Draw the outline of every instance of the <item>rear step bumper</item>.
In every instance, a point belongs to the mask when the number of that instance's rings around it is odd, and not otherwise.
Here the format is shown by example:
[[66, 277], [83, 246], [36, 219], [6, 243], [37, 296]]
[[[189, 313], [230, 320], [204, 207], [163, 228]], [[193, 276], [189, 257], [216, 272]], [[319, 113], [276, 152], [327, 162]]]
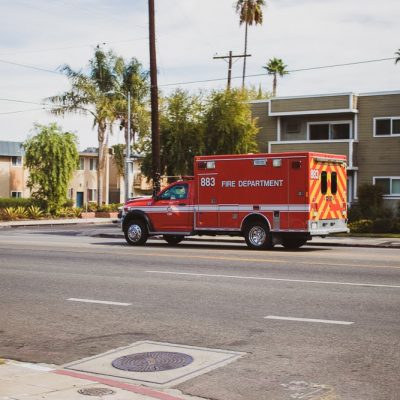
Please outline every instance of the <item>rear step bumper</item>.
[[308, 226], [310, 235], [315, 236], [324, 236], [333, 233], [348, 233], [349, 231], [346, 220], [344, 219], [329, 219], [325, 220], [312, 220], [308, 221]]

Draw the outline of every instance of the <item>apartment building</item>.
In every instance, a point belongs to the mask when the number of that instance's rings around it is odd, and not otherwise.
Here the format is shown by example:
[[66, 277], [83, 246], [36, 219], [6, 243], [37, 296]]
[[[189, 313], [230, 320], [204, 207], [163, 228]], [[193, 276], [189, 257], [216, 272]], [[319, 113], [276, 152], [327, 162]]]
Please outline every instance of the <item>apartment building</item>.
[[251, 101], [252, 115], [258, 118], [259, 133], [258, 140], [260, 151], [266, 152], [299, 151], [318, 151], [331, 153], [344, 154], [348, 157], [348, 202], [352, 203], [357, 201], [357, 189], [362, 183], [377, 184], [383, 188], [385, 202], [393, 207], [400, 199], [400, 91], [356, 94], [347, 93], [285, 97], [278, 97], [267, 100]]
[[26, 185], [27, 180], [29, 175], [27, 170], [24, 166], [24, 150], [21, 142], [4, 141], [0, 141], [0, 197], [29, 197], [30, 192]]
[[[24, 151], [21, 142], [0, 141], [0, 197], [30, 197], [30, 190], [27, 186], [27, 180], [29, 176], [29, 171], [24, 165]], [[67, 197], [72, 200], [76, 207], [82, 207], [87, 204], [92, 203], [97, 203], [98, 185], [97, 175], [98, 159], [97, 148], [90, 147], [79, 153], [79, 162], [78, 167], [69, 183]], [[118, 174], [117, 168], [113, 157], [110, 153], [106, 160], [103, 187], [103, 200], [105, 204], [123, 202], [125, 197], [124, 190], [124, 178]], [[140, 195], [151, 192], [152, 186], [140, 172], [140, 157], [134, 157], [133, 166], [133, 173], [132, 192], [136, 195]]]

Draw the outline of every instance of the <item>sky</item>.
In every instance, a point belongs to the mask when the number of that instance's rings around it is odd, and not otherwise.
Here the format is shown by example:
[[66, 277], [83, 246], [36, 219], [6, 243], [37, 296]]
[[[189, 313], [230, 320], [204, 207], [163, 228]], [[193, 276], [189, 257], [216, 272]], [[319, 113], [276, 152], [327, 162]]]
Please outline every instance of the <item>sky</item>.
[[[77, 133], [80, 150], [97, 145], [97, 134], [91, 117], [78, 115], [55, 117], [41, 105], [46, 97], [60, 94], [70, 88], [68, 79], [57, 71], [60, 66], [66, 64], [77, 70], [85, 69], [96, 45], [100, 44], [128, 60], [134, 56], [142, 63], [145, 69], [149, 69], [148, 16], [148, 0], [0, 0], [0, 140], [23, 141], [33, 134], [34, 124], [58, 123], [63, 130]], [[272, 79], [262, 67], [273, 57], [281, 58], [291, 73], [278, 80], [278, 96], [290, 96], [346, 92], [361, 93], [400, 90], [400, 63], [394, 64], [395, 52], [400, 49], [400, 0], [266, 0], [263, 25], [249, 26], [247, 70], [246, 84], [272, 91]], [[240, 26], [234, 0], [155, 0], [158, 74], [159, 88], [166, 94], [179, 87], [194, 93], [200, 90], [222, 89], [226, 86], [227, 62], [213, 57], [226, 55], [231, 51], [235, 54], [244, 54], [244, 27]], [[242, 59], [237, 59], [233, 66], [233, 86], [241, 86]], [[391, 60], [320, 69], [309, 68], [384, 59]], [[115, 128], [109, 144], [123, 142], [123, 135]]]

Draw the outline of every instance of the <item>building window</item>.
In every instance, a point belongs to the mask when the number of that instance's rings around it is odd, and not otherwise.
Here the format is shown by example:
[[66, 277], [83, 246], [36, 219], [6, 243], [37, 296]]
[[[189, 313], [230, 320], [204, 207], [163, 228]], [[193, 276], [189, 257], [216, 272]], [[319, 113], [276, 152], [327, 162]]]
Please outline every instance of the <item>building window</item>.
[[79, 157], [79, 165], [78, 169], [80, 170], [84, 170], [85, 160], [83, 157]]
[[374, 136], [385, 136], [400, 135], [400, 117], [386, 117], [382, 118], [374, 118]]
[[22, 196], [22, 192], [14, 191], [11, 192], [11, 197], [14, 198], [21, 198]]
[[89, 168], [91, 171], [96, 170], [97, 170], [97, 159], [95, 158], [90, 158], [89, 163], [90, 161]]
[[73, 199], [74, 190], [75, 189], [72, 188], [68, 189], [68, 193], [67, 195], [68, 199]]
[[93, 202], [97, 201], [97, 190], [95, 189], [88, 189], [88, 202]]
[[400, 194], [400, 177], [374, 177], [373, 180], [374, 184], [382, 188], [384, 195], [395, 196], [399, 196]]
[[328, 122], [308, 123], [308, 136], [310, 141], [317, 140], [344, 140], [352, 138], [352, 125], [351, 121], [339, 122]]
[[13, 156], [12, 159], [12, 166], [22, 166], [22, 157], [18, 156]]

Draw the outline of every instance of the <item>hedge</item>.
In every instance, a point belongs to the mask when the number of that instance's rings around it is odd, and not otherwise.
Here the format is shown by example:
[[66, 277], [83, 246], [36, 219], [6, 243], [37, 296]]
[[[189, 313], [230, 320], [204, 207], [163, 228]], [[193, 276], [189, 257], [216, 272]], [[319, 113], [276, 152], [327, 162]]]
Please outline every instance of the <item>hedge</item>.
[[0, 198], [0, 209], [11, 207], [28, 207], [32, 205], [35, 205], [35, 200], [31, 198]]

